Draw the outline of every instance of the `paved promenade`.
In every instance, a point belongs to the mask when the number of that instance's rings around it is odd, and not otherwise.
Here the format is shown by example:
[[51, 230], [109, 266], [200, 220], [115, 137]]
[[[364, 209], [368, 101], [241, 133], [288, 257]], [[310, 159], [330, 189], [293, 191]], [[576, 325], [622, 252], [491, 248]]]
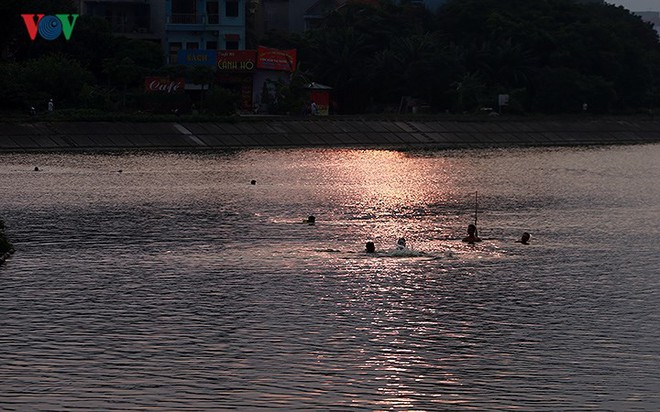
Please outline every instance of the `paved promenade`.
[[401, 121], [340, 119], [328, 118], [324, 119], [264, 119], [244, 120], [232, 123], [190, 123], [185, 121], [164, 123], [112, 122], [82, 122], [0, 123], [0, 152], [23, 151], [63, 151], [76, 150], [95, 151], [118, 150], [209, 150], [244, 148], [305, 147], [378, 147], [456, 149], [487, 147], [602, 145], [660, 142], [660, 121], [642, 120], [527, 121], [498, 119], [482, 121]]

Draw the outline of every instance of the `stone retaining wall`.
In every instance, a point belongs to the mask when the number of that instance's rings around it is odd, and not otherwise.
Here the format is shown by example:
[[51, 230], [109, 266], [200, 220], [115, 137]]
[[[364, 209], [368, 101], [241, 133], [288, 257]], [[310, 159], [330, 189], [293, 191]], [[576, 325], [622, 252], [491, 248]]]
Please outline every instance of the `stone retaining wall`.
[[512, 146], [559, 146], [625, 144], [660, 142], [660, 121], [509, 121], [502, 119], [487, 121], [409, 121], [349, 120], [328, 118], [322, 120], [270, 119], [241, 121], [233, 123], [142, 123], [80, 122], [26, 123], [22, 124], [0, 123], [0, 151], [121, 150], [217, 149], [291, 147], [429, 147], [443, 149]]

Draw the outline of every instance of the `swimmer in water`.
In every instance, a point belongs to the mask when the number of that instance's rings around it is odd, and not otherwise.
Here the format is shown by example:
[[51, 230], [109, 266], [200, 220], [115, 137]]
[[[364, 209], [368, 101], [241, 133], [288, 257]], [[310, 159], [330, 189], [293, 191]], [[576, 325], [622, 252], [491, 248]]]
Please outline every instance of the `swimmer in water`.
[[524, 232], [522, 235], [521, 239], [515, 242], [520, 243], [528, 246], [531, 236], [528, 232]]
[[374, 242], [370, 241], [366, 243], [366, 250], [365, 248], [366, 253], [375, 253], [375, 246]]
[[475, 225], [474, 224], [470, 224], [467, 230], [468, 236], [462, 239], [462, 241], [470, 244], [474, 244], [476, 242], [481, 242], [481, 240], [477, 235], [477, 229]]
[[305, 220], [303, 220], [303, 223], [306, 223], [310, 225], [314, 225], [315, 223], [315, 216], [311, 215]]
[[397, 250], [402, 250], [406, 249], [406, 242], [405, 238], [402, 237], [398, 239], [397, 242], [396, 246]]

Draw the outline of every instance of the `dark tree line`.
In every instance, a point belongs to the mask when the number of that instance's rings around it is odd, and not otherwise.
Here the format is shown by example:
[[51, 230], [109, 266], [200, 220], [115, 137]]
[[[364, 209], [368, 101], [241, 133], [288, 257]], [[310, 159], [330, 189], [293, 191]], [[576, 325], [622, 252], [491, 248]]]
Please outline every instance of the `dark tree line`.
[[0, 14], [5, 16], [5, 24], [0, 27], [0, 109], [25, 111], [32, 106], [43, 112], [49, 99], [54, 99], [57, 107], [95, 108], [100, 110], [119, 109], [125, 101], [126, 91], [143, 83], [144, 76], [161, 68], [163, 59], [160, 47], [154, 43], [112, 36], [110, 25], [103, 19], [80, 16], [76, 21], [71, 39], [67, 41], [63, 36], [51, 41], [46, 41], [38, 37], [33, 42], [28, 35], [25, 25], [20, 15], [24, 13], [47, 14], [77, 13], [71, 0], [50, 0], [46, 2], [33, 0], [9, 0], [0, 4]]
[[403, 95], [421, 99], [435, 111], [469, 112], [485, 106], [495, 107], [499, 93], [511, 96], [509, 110], [516, 112], [573, 112], [582, 110], [584, 102], [593, 112], [634, 111], [659, 105], [660, 45], [657, 34], [650, 25], [622, 8], [604, 4], [563, 0], [450, 0], [435, 15], [413, 4], [394, 5], [388, 2], [372, 3], [350, 2], [329, 15], [318, 28], [301, 37], [291, 37], [285, 46], [299, 48], [302, 61], [300, 67], [317, 81], [332, 86], [340, 113], [354, 113], [397, 108]]
[[[299, 63], [290, 85], [278, 84], [281, 111], [296, 113], [295, 107], [305, 101], [304, 83], [312, 80], [333, 87], [334, 110], [338, 113], [355, 113], [397, 111], [404, 96], [416, 99], [435, 112], [474, 112], [483, 107], [495, 107], [500, 93], [511, 96], [507, 111], [517, 113], [567, 113], [581, 111], [585, 102], [592, 113], [635, 112], [660, 106], [660, 42], [652, 26], [622, 8], [604, 4], [566, 0], [450, 0], [434, 14], [414, 3], [395, 4], [388, 0], [377, 2], [350, 1], [327, 16], [316, 28], [301, 35], [270, 33], [250, 46], [261, 44], [273, 47], [298, 49]], [[154, 43], [114, 37], [105, 20], [80, 16], [70, 40], [30, 41], [20, 15], [25, 12], [52, 13], [75, 12], [71, 0], [8, 0], [0, 4], [0, 14], [5, 16], [5, 24], [0, 27], [0, 109], [24, 111], [31, 106], [45, 105], [48, 98], [55, 98], [58, 106], [112, 110], [136, 107], [147, 75], [184, 75], [200, 84], [210, 84], [213, 74], [175, 66], [163, 66], [162, 48]], [[232, 107], [227, 102], [232, 96], [215, 87], [203, 96], [204, 106]]]

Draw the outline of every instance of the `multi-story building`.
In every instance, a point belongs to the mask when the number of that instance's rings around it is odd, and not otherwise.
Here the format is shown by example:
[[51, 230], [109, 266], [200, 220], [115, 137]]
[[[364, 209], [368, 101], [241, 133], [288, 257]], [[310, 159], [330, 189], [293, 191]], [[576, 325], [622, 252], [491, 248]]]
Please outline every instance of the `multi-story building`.
[[164, 28], [164, 24], [166, 17], [164, 1], [136, 0], [80, 0], [78, 7], [81, 14], [103, 18], [110, 23], [113, 33], [119, 35], [131, 38], [150, 40], [161, 43], [165, 33]]
[[183, 50], [244, 50], [246, 38], [245, 0], [165, 0], [166, 17], [164, 41], [169, 63], [175, 63], [178, 51]]
[[152, 40], [160, 43], [166, 55], [166, 63], [176, 64], [179, 50], [240, 50], [245, 49], [246, 26], [245, 21], [245, 0], [80, 0], [79, 6], [81, 14], [104, 18], [111, 24], [113, 32], [127, 37]]

